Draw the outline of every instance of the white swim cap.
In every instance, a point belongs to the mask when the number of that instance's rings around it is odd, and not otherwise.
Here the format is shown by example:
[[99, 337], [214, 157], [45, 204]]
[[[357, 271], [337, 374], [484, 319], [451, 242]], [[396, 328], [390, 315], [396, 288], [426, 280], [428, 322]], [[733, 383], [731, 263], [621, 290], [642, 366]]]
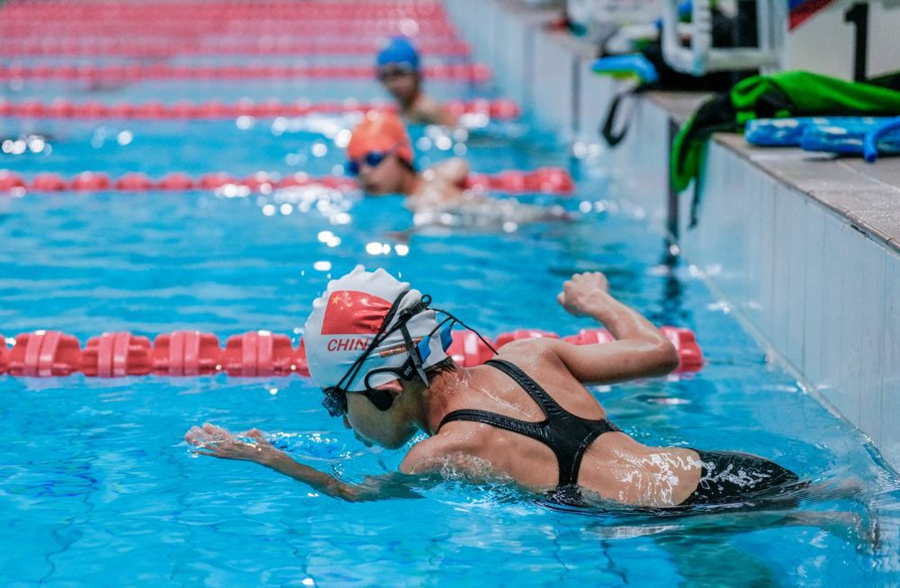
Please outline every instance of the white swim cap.
[[[347, 275], [328, 283], [325, 293], [313, 302], [313, 310], [306, 323], [304, 339], [311, 377], [323, 389], [337, 386], [348, 393], [366, 391], [366, 378], [374, 370], [386, 368], [398, 371], [377, 372], [368, 378], [369, 386], [374, 387], [398, 379], [402, 369], [412, 370], [412, 353], [417, 361], [421, 358], [421, 368], [427, 368], [447, 358], [434, 310], [427, 308], [427, 301], [418, 290], [410, 289], [408, 283], [399, 281], [382, 269], [369, 273], [360, 265]], [[357, 371], [348, 378], [348, 373], [368, 350]], [[375, 348], [369, 349], [380, 332]], [[388, 324], [383, 324], [390, 313]]]

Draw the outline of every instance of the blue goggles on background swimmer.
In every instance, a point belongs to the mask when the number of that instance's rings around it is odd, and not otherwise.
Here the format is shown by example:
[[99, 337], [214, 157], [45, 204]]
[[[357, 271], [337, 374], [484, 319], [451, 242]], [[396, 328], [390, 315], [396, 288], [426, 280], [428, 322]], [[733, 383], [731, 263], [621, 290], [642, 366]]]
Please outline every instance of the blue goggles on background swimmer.
[[406, 325], [411, 318], [429, 308], [431, 297], [425, 294], [419, 303], [400, 312], [397, 323], [389, 329], [385, 329], [396, 314], [402, 300], [410, 291], [406, 290], [399, 295], [386, 315], [379, 330], [364, 351], [335, 386], [322, 389], [325, 396], [322, 404], [333, 418], [347, 414], [347, 390], [344, 388], [353, 382], [361, 370], [365, 361], [388, 336], [399, 330], [402, 334], [409, 357], [405, 363], [398, 368], [378, 368], [368, 371], [363, 382], [366, 390], [358, 392], [368, 398], [381, 412], [390, 409], [393, 403], [393, 396], [386, 391], [375, 389], [369, 382], [373, 376], [386, 373], [405, 381], [411, 381], [415, 375], [419, 376], [426, 386], [430, 383], [425, 372], [424, 364], [431, 353], [430, 341], [435, 332], [441, 330], [440, 338], [443, 351], [447, 350], [452, 342], [452, 325], [457, 323], [475, 333], [492, 351], [496, 352], [492, 345], [473, 329], [449, 313], [439, 309], [430, 309], [447, 316], [428, 335], [415, 342], [410, 335]]
[[348, 175], [353, 176], [357, 176], [360, 172], [362, 163], [373, 168], [377, 167], [389, 156], [395, 153], [397, 149], [393, 149], [388, 151], [371, 151], [367, 153], [361, 158], [349, 160], [345, 165], [345, 169]]
[[378, 68], [377, 73], [377, 78], [382, 81], [395, 77], [405, 76], [417, 73], [418, 70], [409, 63], [393, 63]]

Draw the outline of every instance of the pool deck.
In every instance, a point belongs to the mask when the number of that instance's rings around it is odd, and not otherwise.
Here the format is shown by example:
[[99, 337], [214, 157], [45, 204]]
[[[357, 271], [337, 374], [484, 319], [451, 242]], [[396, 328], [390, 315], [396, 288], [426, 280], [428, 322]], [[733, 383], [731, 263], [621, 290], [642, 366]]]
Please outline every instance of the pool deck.
[[[676, 129], [708, 95], [692, 93], [650, 92], [637, 102], [627, 137], [614, 149], [605, 149], [603, 156], [617, 196], [630, 200], [644, 209], [652, 225], [676, 239], [683, 253], [682, 260], [701, 274], [772, 357], [777, 357], [827, 407], [866, 434], [894, 468], [900, 470], [900, 430], [894, 425], [900, 418], [900, 158], [883, 158], [871, 165], [860, 158], [845, 158], [793, 148], [762, 148], [748, 145], [741, 134], [716, 134], [710, 142], [703, 181], [680, 194], [670, 193], [668, 181], [669, 144]], [[558, 14], [556, 10], [531, 9], [510, 0], [449, 0], [445, 3], [464, 37], [472, 43], [478, 57], [493, 67], [503, 91], [532, 110], [538, 123], [571, 144], [600, 145], [597, 131], [611, 98], [626, 86], [590, 72], [597, 48], [564, 32], [545, 30]], [[690, 205], [695, 188], [703, 195], [697, 226], [689, 227]]]

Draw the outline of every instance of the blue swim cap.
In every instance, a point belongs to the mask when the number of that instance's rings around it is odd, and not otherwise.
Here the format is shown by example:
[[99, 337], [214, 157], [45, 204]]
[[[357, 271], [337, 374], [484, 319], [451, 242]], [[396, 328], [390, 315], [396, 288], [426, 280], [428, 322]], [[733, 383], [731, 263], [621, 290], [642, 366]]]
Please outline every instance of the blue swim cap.
[[377, 57], [377, 65], [379, 68], [389, 64], [394, 64], [398, 63], [407, 65], [415, 71], [419, 71], [419, 55], [415, 48], [409, 39], [405, 37], [393, 37], [385, 48], [380, 51]]

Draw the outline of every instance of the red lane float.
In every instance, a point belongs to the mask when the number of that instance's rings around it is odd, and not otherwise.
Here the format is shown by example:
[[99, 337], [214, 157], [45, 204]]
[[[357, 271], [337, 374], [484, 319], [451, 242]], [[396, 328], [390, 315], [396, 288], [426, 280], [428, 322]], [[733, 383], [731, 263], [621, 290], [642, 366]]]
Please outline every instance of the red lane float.
[[[16, 173], [0, 169], [0, 193], [76, 191], [108, 191], [141, 192], [156, 190], [168, 191], [217, 190], [229, 185], [244, 187], [253, 192], [259, 192], [263, 187], [274, 188], [285, 188], [312, 185], [319, 185], [334, 189], [346, 191], [356, 189], [358, 185], [353, 178], [333, 176], [312, 177], [302, 172], [282, 177], [261, 172], [244, 178], [236, 178], [224, 172], [205, 173], [196, 179], [182, 172], [171, 172], [157, 181], [140, 172], [129, 172], [112, 180], [106, 173], [83, 172], [68, 180], [54, 173], [39, 173], [29, 182]], [[574, 189], [574, 182], [566, 170], [559, 168], [540, 168], [530, 172], [514, 170], [501, 171], [496, 174], [471, 174], [465, 187], [477, 190], [489, 190], [511, 194], [538, 193], [560, 195], [570, 195]]]
[[267, 331], [252, 331], [244, 334], [230, 337], [227, 341], [222, 360], [224, 371], [232, 376], [284, 376], [296, 371], [295, 356], [296, 352], [292, 347], [290, 339], [287, 335], [277, 335]]
[[182, 376], [209, 375], [221, 369], [222, 350], [217, 337], [212, 334], [202, 333], [198, 331], [177, 331], [170, 334], [158, 335], [154, 341], [152, 353], [153, 359], [153, 372], [159, 375]]
[[85, 171], [75, 176], [70, 183], [71, 189], [77, 191], [102, 191], [109, 190], [114, 186], [109, 177], [104, 173], [100, 173]]
[[129, 375], [146, 375], [152, 372], [154, 365], [151, 353], [151, 343], [147, 337], [136, 336], [126, 332], [113, 332], [89, 339], [81, 355], [81, 372], [88, 376], [99, 377], [121, 377]]
[[[310, 376], [303, 339], [294, 349], [288, 336], [264, 331], [253, 331], [229, 337], [223, 351], [215, 334], [187, 330], [158, 335], [151, 345], [150, 339], [125, 332], [106, 333], [89, 339], [83, 351], [76, 338], [58, 331], [42, 331], [17, 335], [11, 352], [0, 338], [0, 374], [37, 377], [64, 376], [79, 372], [91, 377], [121, 377], [153, 374], [163, 376], [199, 376], [222, 372], [235, 377], [280, 377], [292, 375]], [[532, 329], [520, 329], [498, 335], [496, 342], [484, 341], [471, 331], [456, 331], [447, 354], [463, 367], [474, 367], [484, 363], [494, 355], [489, 344], [498, 349], [513, 341], [535, 338], [560, 338], [556, 333]], [[682, 328], [665, 326], [660, 329], [676, 347], [680, 360], [677, 372], [697, 372], [703, 367], [703, 354], [692, 331]], [[607, 343], [614, 340], [608, 331], [601, 329], [586, 329], [562, 339], [577, 345]]]
[[[472, 331], [458, 331], [453, 333], [453, 339], [451, 344], [447, 351], [448, 355], [453, 358], [455, 362], [463, 367], [472, 367], [483, 364], [494, 355], [488, 344]], [[497, 344], [485, 338], [492, 345], [497, 348]]]
[[1, 375], [7, 372], [9, 367], [9, 350], [6, 344], [5, 338], [0, 333], [0, 375]]
[[227, 185], [237, 185], [238, 183], [237, 179], [230, 175], [223, 172], [215, 172], [200, 176], [197, 184], [201, 189], [208, 190], [215, 190]]
[[10, 192], [25, 188], [26, 186], [24, 179], [19, 175], [7, 170], [0, 170], [0, 192]]
[[[105, 118], [128, 119], [179, 119], [184, 120], [230, 118], [241, 116], [251, 116], [261, 118], [306, 116], [310, 114], [339, 114], [375, 110], [396, 111], [396, 105], [384, 103], [362, 103], [352, 100], [311, 104], [302, 102], [288, 103], [272, 100], [258, 103], [246, 100], [231, 105], [215, 100], [195, 103], [182, 101], [169, 105], [156, 101], [139, 104], [118, 103], [107, 105], [94, 101], [76, 103], [60, 98], [48, 104], [37, 101], [27, 101], [12, 103], [0, 100], [0, 116], [31, 118], [61, 118], [84, 119]], [[446, 104], [446, 108], [457, 116], [470, 115], [480, 115], [492, 120], [514, 120], [520, 118], [521, 112], [514, 100], [475, 100], [469, 102], [451, 101]]]
[[153, 181], [145, 174], [137, 172], [130, 172], [116, 179], [113, 185], [117, 191], [148, 191], [153, 189], [154, 185]]
[[[52, 173], [39, 173], [31, 180], [30, 188], [35, 191], [44, 192], [48, 192], [63, 191], [69, 188], [69, 183], [58, 174]], [[0, 186], [0, 191], [2, 191], [2, 186]]]
[[[189, 66], [160, 64], [148, 65], [130, 64], [126, 65], [42, 66], [0, 65], [0, 81], [52, 79], [122, 82], [136, 82], [151, 79], [216, 79], [231, 80], [256, 78], [279, 79], [375, 79], [376, 69], [369, 66], [287, 66], [265, 65], [229, 66]], [[490, 68], [482, 64], [449, 64], [423, 67], [424, 78], [473, 82], [484, 82], [491, 78]]]
[[57, 376], [67, 376], [81, 369], [81, 353], [78, 340], [73, 336], [65, 334], [59, 331], [37, 331], [32, 333], [21, 334], [16, 337], [16, 342], [9, 355], [8, 368], [8, 374], [16, 376], [44, 377]]
[[186, 174], [181, 172], [174, 172], [166, 175], [158, 182], [157, 187], [162, 190], [175, 191], [185, 191], [194, 189], [196, 185], [193, 179]]

